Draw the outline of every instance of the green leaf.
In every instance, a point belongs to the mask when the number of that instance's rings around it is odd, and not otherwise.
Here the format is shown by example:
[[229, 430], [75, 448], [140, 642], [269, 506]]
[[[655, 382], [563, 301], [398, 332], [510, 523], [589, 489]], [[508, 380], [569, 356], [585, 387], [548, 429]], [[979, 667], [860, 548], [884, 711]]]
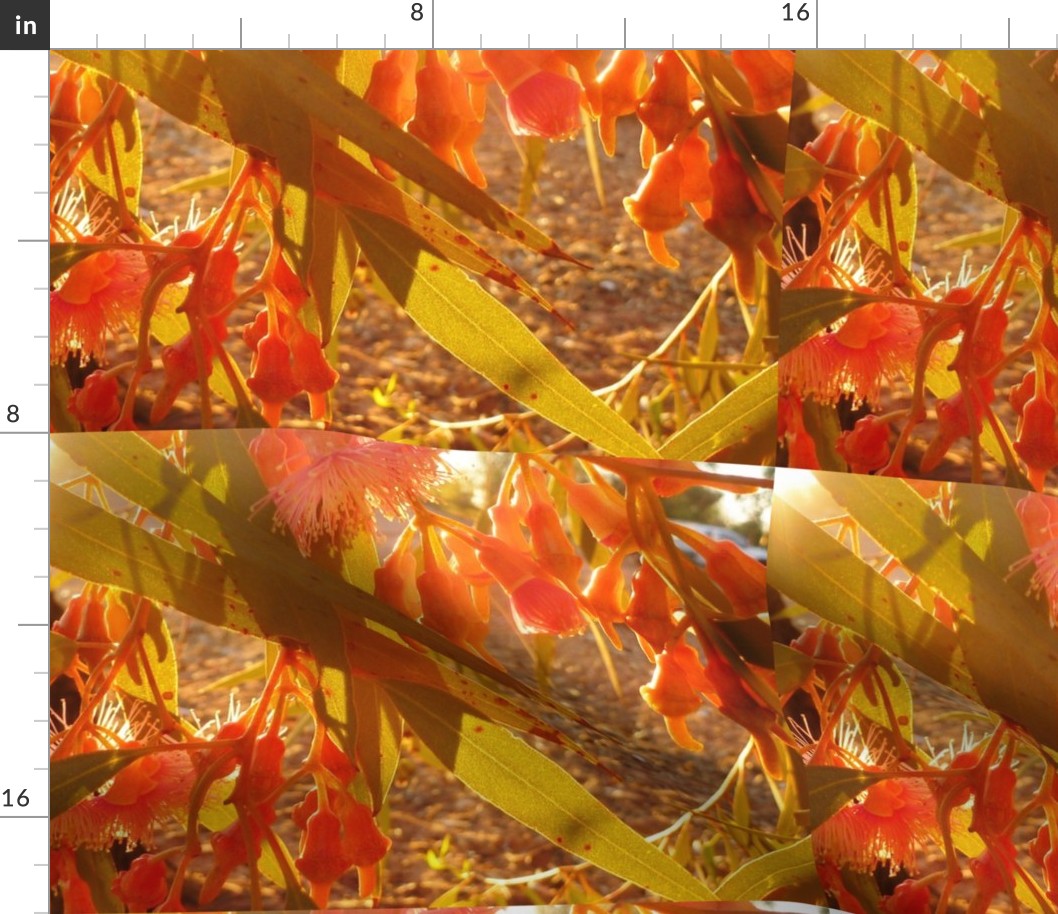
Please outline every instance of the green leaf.
[[353, 286], [353, 277], [359, 252], [358, 245], [343, 212], [329, 202], [320, 200], [315, 204], [311, 234], [314, 240], [308, 275], [308, 283], [323, 345], [327, 344], [337, 329]]
[[54, 283], [78, 262], [88, 256], [102, 250], [113, 249], [123, 246], [119, 244], [95, 243], [74, 243], [52, 242], [50, 246], [50, 282]]
[[1058, 177], [1053, 166], [1058, 157], [1058, 141], [1053, 126], [1058, 118], [1058, 96], [1046, 70], [1042, 71], [1035, 66], [1035, 52], [1018, 50], [989, 51], [981, 50], [950, 50], [939, 55], [955, 69], [969, 77], [972, 84], [984, 95], [983, 120], [997, 160], [1006, 198], [1010, 203], [1029, 207], [1048, 219], [1053, 230], [1058, 224]]
[[518, 206], [518, 211], [523, 214], [528, 210], [536, 193], [538, 177], [544, 164], [549, 143], [542, 137], [530, 136], [525, 139], [524, 161], [519, 193]]
[[433, 690], [406, 683], [387, 683], [384, 687], [419, 738], [450, 772], [490, 803], [560, 847], [613, 874], [663, 898], [677, 900], [713, 900], [717, 896], [672, 859], [647, 841], [599, 802], [558, 765], [457, 700], [438, 703]]
[[810, 830], [814, 830], [870, 786], [887, 779], [889, 775], [885, 772], [875, 772], [849, 768], [813, 765], [806, 765], [805, 770], [805, 778], [808, 789], [808, 797], [807, 801]]
[[698, 416], [664, 442], [660, 450], [661, 457], [674, 460], [705, 460], [761, 431], [771, 431], [773, 440], [776, 426], [777, 394], [777, 365], [771, 364], [741, 384], [706, 412]]
[[766, 897], [776, 890], [817, 881], [817, 872], [811, 836], [807, 836], [792, 843], [746, 862], [724, 879], [716, 889], [716, 897], [728, 900], [758, 900]]
[[86, 190], [90, 207], [100, 194], [109, 199], [104, 202], [111, 218], [117, 220], [124, 211], [136, 222], [138, 218], [143, 166], [143, 152], [139, 118], [135, 97], [128, 91], [113, 112], [113, 117], [103, 129], [100, 140], [80, 161], [79, 172], [89, 186]]
[[157, 606], [151, 604], [147, 611], [147, 620], [143, 636], [140, 640], [142, 654], [134, 653], [115, 679], [115, 686], [135, 698], [152, 705], [157, 701], [142, 667], [145, 660], [149, 664], [152, 677], [164, 702], [165, 709], [175, 717], [178, 713], [178, 672], [174, 646], [162, 613]]
[[74, 852], [77, 873], [88, 885], [96, 910], [103, 911], [120, 911], [124, 906], [124, 902], [114, 893], [113, 884], [117, 871], [113, 857], [110, 850], [99, 850], [86, 847], [77, 847]]
[[878, 297], [848, 290], [833, 288], [797, 288], [783, 291], [780, 310], [779, 351], [781, 356], [787, 354], [795, 348], [853, 310], [878, 301]]
[[774, 171], [782, 173], [786, 163], [787, 140], [789, 131], [788, 119], [776, 112], [760, 113], [737, 113], [732, 113], [732, 121], [752, 152], [756, 160]]
[[50, 769], [50, 817], [55, 818], [95, 792], [127, 765], [139, 758], [158, 752], [157, 747], [136, 747], [138, 748], [106, 750], [84, 753], [52, 761]]
[[382, 808], [394, 779], [399, 762], [403, 723], [399, 713], [382, 687], [374, 682], [361, 678], [355, 683], [354, 702], [356, 718], [356, 760], [364, 777], [374, 812], [378, 813]]
[[[554, 307], [539, 292], [512, 269], [439, 215], [332, 144], [321, 142], [316, 145], [316, 185], [319, 191], [339, 202], [383, 216], [412, 229], [454, 264], [517, 291], [550, 313], [558, 315]], [[346, 226], [346, 233], [355, 246], [355, 238]]]
[[1021, 724], [1043, 743], [1058, 749], [1058, 718], [1054, 716], [1053, 696], [1058, 693], [1058, 667], [1052, 660], [1058, 645], [1058, 635], [1050, 626], [1045, 608], [1012, 587], [983, 562], [965, 541], [933, 511], [914, 489], [902, 480], [820, 474], [820, 480], [834, 498], [854, 516], [869, 535], [932, 589], [943, 594], [960, 613], [956, 633], [963, 657], [962, 663], [975, 688], [971, 691], [952, 682], [960, 691]]
[[49, 659], [50, 681], [54, 682], [57, 677], [67, 669], [77, 653], [77, 642], [54, 630], [49, 630]]
[[437, 703], [457, 699], [479, 714], [498, 724], [548, 740], [580, 756], [591, 764], [598, 764], [598, 760], [569, 737], [530, 711], [495, 693], [476, 681], [439, 664], [401, 642], [387, 637], [367, 627], [361, 627], [350, 633], [346, 647], [348, 664], [357, 678], [357, 686], [366, 678], [384, 683], [399, 681], [427, 687], [437, 691]]
[[657, 457], [657, 451], [561, 364], [519, 319], [407, 227], [359, 209], [349, 208], [350, 219], [365, 254], [380, 281], [421, 328], [446, 349], [504, 392], [550, 421], [604, 451], [620, 456]]
[[989, 141], [984, 122], [972, 114], [895, 50], [799, 50], [796, 62], [796, 71], [841, 104], [889, 129], [953, 174], [991, 196], [1004, 197], [999, 163]]
[[52, 364], [49, 370], [49, 416], [51, 431], [57, 433], [80, 432], [82, 428], [81, 424], [71, 413], [68, 407], [69, 399], [73, 391], [68, 373], [63, 365]]
[[[864, 561], [794, 508], [782, 495], [783, 485], [795, 485], [793, 474], [803, 471], [781, 470], [778, 475], [769, 542], [768, 584], [822, 617], [859, 633], [889, 652], [901, 658], [943, 684], [949, 685], [972, 698], [978, 698], [954, 632], [939, 624], [916, 603]], [[818, 473], [817, 479], [837, 478], [862, 479], [851, 475]], [[867, 487], [884, 480], [869, 476]], [[893, 513], [893, 505], [877, 509]]]
[[970, 249], [982, 246], [998, 246], [1003, 242], [1004, 230], [1002, 224], [992, 227], [970, 232], [945, 239], [934, 245], [934, 250], [959, 249]]
[[144, 96], [164, 110], [186, 123], [223, 142], [232, 142], [222, 109], [213, 93], [213, 87], [205, 62], [185, 50], [160, 50], [134, 49], [96, 50], [65, 50], [62, 56], [97, 72], [101, 72]]
[[[890, 663], [877, 669], [878, 676], [870, 680], [870, 689], [861, 682], [854, 691], [849, 702], [850, 708], [857, 712], [865, 733], [872, 723], [881, 728], [883, 738], [897, 749], [897, 740], [884, 735], [892, 727], [894, 717], [897, 731], [907, 746], [913, 746], [913, 699], [910, 687], [906, 679], [895, 664]], [[879, 689], [884, 690], [886, 702], [879, 699]]]
[[999, 486], [967, 484], [954, 485], [952, 495], [952, 526], [963, 540], [997, 577], [1007, 579], [1015, 590], [1027, 594], [1031, 572], [1027, 566], [1019, 576], [1011, 576], [1011, 567], [1029, 552], [1015, 506], [1025, 493]]
[[[233, 142], [256, 156], [262, 151], [272, 158], [280, 176], [281, 198], [272, 215], [279, 242], [301, 279], [307, 281], [313, 254], [314, 207], [312, 123], [300, 106], [280, 103], [269, 84], [260, 79], [246, 66], [239, 52], [212, 52], [207, 55], [206, 63], [216, 97], [222, 107]], [[322, 71], [312, 68], [323, 77]]]
[[785, 695], [803, 686], [808, 682], [814, 667], [813, 659], [801, 651], [796, 650], [781, 642], [776, 641], [773, 645], [777, 692], [781, 695]]
[[[154, 601], [170, 605], [206, 622], [259, 636], [265, 635], [256, 622], [252, 611], [222, 568], [197, 557], [55, 485], [50, 483], [51, 565], [80, 578], [144, 596]], [[108, 436], [90, 436], [97, 442]]]
[[[910, 149], [904, 147], [899, 154], [883, 190], [869, 197], [867, 206], [858, 208], [853, 221], [868, 239], [899, 262], [906, 269], [910, 270], [918, 216], [918, 194], [914, 157]], [[886, 209], [883, 198], [884, 193], [888, 193], [891, 215]], [[897, 251], [890, 250], [892, 240], [896, 242]]]
[[784, 169], [784, 181], [783, 185], [784, 199], [787, 202], [798, 200], [815, 191], [821, 184], [826, 170], [822, 163], [795, 146], [787, 145]]

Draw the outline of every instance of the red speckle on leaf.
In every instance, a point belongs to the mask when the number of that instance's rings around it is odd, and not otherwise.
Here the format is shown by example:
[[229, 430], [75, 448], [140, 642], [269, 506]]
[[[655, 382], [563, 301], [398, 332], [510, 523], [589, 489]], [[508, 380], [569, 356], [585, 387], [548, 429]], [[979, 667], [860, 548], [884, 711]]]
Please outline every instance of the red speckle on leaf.
[[436, 272], [440, 270], [439, 264], [434, 263], [429, 266], [429, 270], [432, 272]]

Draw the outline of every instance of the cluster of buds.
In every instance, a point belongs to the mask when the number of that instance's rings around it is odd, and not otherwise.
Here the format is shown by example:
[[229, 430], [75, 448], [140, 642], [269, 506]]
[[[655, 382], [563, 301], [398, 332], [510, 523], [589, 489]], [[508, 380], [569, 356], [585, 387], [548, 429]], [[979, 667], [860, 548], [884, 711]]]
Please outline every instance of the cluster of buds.
[[311, 419], [321, 420], [329, 416], [327, 395], [337, 382], [339, 374], [327, 360], [321, 339], [303, 325], [291, 301], [275, 285], [273, 293], [266, 292], [268, 307], [257, 314], [253, 322], [244, 327], [243, 338], [252, 353], [251, 372], [246, 384], [261, 401], [263, 417], [271, 426], [278, 426], [284, 404], [302, 392], [308, 393]]
[[[644, 654], [654, 663], [654, 677], [641, 691], [646, 704], [664, 717], [673, 740], [687, 749], [698, 750], [702, 745], [690, 735], [686, 719], [707, 701], [758, 736], [770, 773], [781, 767], [770, 735], [775, 713], [750, 689], [738, 690], [739, 671], [723, 651], [713, 651], [707, 666], [688, 633], [688, 615], [679, 589], [670, 582], [679, 577], [662, 547], [662, 529], [628, 506], [630, 501], [680, 492], [689, 481], [650, 474], [650, 466], [630, 466], [624, 493], [588, 466], [589, 481], [553, 463], [520, 454], [513, 460], [496, 501], [489, 509], [491, 535], [420, 509], [375, 574], [375, 595], [405, 615], [487, 658], [484, 642], [489, 630], [491, 589], [498, 587], [514, 627], [522, 634], [566, 637], [581, 632], [587, 624], [598, 625], [618, 649], [624, 649], [619, 623], [634, 633]], [[766, 613], [764, 568], [732, 543], [715, 540], [672, 521], [668, 530], [701, 557], [702, 570], [681, 555], [687, 574], [702, 573], [723, 617], [745, 619]], [[597, 542], [595, 567], [589, 567], [572, 541], [570, 527], [579, 523]], [[641, 559], [631, 575], [625, 570], [639, 552], [653, 559]]]
[[[560, 140], [577, 134], [586, 116], [596, 120], [603, 150], [612, 157], [616, 151], [616, 119], [634, 114], [641, 124], [640, 155], [647, 173], [637, 190], [623, 201], [628, 215], [644, 233], [650, 255], [664, 266], [679, 266], [665, 245], [664, 235], [683, 223], [690, 207], [703, 221], [705, 228], [733, 250], [739, 291], [745, 298], [753, 293], [755, 251], [776, 267], [780, 260], [771, 236], [775, 227], [740, 159], [716, 124], [717, 150], [715, 163], [702, 128], [708, 116], [704, 94], [680, 52], [672, 50], [660, 52], [647, 79], [647, 55], [641, 50], [616, 50], [600, 70], [601, 52], [572, 50], [534, 51], [454, 51], [450, 55], [432, 50], [421, 56], [411, 51], [390, 51], [375, 64], [365, 99], [380, 112], [428, 145], [440, 159], [459, 169], [476, 184], [486, 186], [472, 150], [481, 132], [488, 86], [496, 82], [504, 97], [509, 127], [514, 134]], [[773, 111], [788, 105], [793, 72], [793, 53], [736, 53], [731, 73], [746, 80], [747, 111]], [[396, 175], [387, 163], [373, 160], [378, 172], [391, 179]]]

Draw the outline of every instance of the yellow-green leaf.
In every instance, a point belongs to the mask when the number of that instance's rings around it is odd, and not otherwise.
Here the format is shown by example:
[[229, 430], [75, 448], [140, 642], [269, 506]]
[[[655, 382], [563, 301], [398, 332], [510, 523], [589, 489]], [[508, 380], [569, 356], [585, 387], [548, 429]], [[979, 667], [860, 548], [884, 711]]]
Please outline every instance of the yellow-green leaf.
[[817, 873], [810, 835], [785, 846], [745, 862], [720, 883], [716, 891], [717, 897], [727, 900], [758, 900], [768, 896], [777, 889], [816, 883]]
[[780, 355], [786, 355], [799, 345], [818, 333], [840, 318], [859, 307], [878, 301], [878, 297], [848, 290], [833, 288], [795, 288], [782, 292], [780, 311], [779, 348]]
[[706, 412], [696, 417], [665, 441], [660, 450], [661, 457], [676, 460], [705, 460], [759, 432], [770, 432], [774, 441], [777, 417], [777, 367], [773, 363], [742, 383]]
[[785, 202], [794, 201], [806, 196], [816, 190], [822, 182], [825, 172], [823, 164], [797, 147], [788, 145], [786, 151], [783, 189]]
[[898, 52], [886, 50], [798, 50], [796, 71], [841, 104], [889, 129], [956, 176], [990, 195], [1003, 198], [1004, 192], [998, 161], [989, 141], [984, 121], [972, 114]]
[[869, 787], [886, 779], [888, 773], [849, 768], [813, 765], [806, 765], [805, 770], [805, 779], [808, 789], [808, 808], [810, 830], [815, 829]]
[[407, 683], [390, 683], [384, 686], [415, 733], [445, 767], [488, 802], [563, 849], [658, 896], [674, 900], [714, 900], [715, 894], [659, 849], [649, 843], [589, 793], [560, 766], [511, 735], [508, 731], [475, 714], [470, 707], [454, 700], [438, 703], [432, 690]]
[[956, 634], [962, 658], [949, 654], [952, 669], [961, 666], [974, 685], [972, 691], [951, 681], [960, 691], [1021, 724], [1043, 743], [1058, 749], [1058, 717], [1054, 715], [1053, 696], [1058, 694], [1058, 666], [1052, 660], [1058, 648], [1058, 634], [1049, 626], [1048, 613], [1040, 601], [1032, 601], [994, 572], [959, 535], [934, 512], [911, 486], [903, 480], [822, 473], [818, 477], [837, 502], [851, 512], [866, 532], [932, 589], [944, 595], [960, 614]]
[[53, 819], [70, 809], [79, 802], [93, 794], [122, 769], [135, 760], [157, 752], [157, 747], [118, 749], [89, 752], [63, 758], [52, 762], [50, 770], [50, 815]]
[[[798, 471], [779, 470], [773, 507], [769, 545], [768, 584], [823, 618], [855, 631], [939, 681], [976, 700], [977, 696], [955, 633], [937, 622], [916, 603], [862, 559], [795, 509], [782, 495], [783, 485], [794, 485]], [[818, 473], [817, 477], [859, 479], [845, 474]], [[867, 476], [869, 484], [885, 480]], [[893, 504], [878, 509], [893, 513]]]
[[521, 321], [408, 227], [360, 209], [349, 208], [350, 219], [364, 252], [378, 278], [418, 325], [442, 346], [505, 393], [552, 422], [606, 452], [620, 456], [657, 457], [655, 449], [560, 363]]

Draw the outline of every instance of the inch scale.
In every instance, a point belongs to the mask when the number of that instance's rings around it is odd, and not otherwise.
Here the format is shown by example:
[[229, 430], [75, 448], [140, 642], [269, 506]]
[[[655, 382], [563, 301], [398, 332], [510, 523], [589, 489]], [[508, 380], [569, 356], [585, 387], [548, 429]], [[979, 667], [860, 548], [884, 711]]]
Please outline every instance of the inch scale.
[[163, 7], [115, 0], [101, 16], [99, 6], [78, 0], [26, 1], [10, 14], [0, 49], [0, 70], [9, 122], [15, 126], [0, 155], [8, 180], [7, 217], [0, 232], [8, 303], [0, 346], [0, 464], [2, 468], [0, 525], [8, 599], [2, 621], [3, 653], [0, 683], [9, 705], [0, 764], [0, 830], [7, 910], [21, 914], [43, 914], [49, 910], [48, 851], [48, 567], [48, 288], [48, 76], [50, 48], [379, 48], [383, 47], [600, 48], [642, 47], [763, 48], [1058, 47], [1058, 7], [1029, 0], [1010, 0], [1001, 7], [983, 2], [896, 0], [870, 6], [831, 0], [750, 0], [740, 3], [699, 2], [693, 8], [683, 0], [651, 0], [646, 4], [534, 0], [531, 14], [482, 0], [400, 0], [336, 7], [320, 0], [304, 0], [287, 8], [244, 9], [212, 0], [191, 0]]

